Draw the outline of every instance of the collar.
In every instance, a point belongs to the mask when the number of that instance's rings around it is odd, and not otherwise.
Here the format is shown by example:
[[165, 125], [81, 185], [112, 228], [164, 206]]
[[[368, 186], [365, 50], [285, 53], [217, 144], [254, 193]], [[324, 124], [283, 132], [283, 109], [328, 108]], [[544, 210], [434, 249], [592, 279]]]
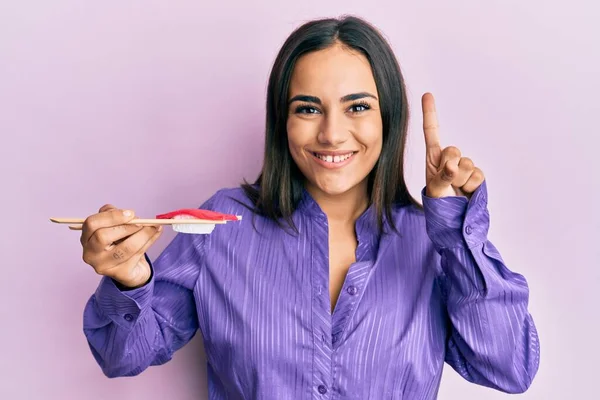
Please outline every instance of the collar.
[[[374, 261], [376, 257], [380, 239], [380, 235], [378, 231], [375, 207], [371, 203], [368, 208], [359, 216], [355, 223], [355, 230], [358, 243], [356, 253], [356, 262], [367, 261]], [[318, 204], [304, 187], [300, 202], [298, 204], [297, 210], [311, 219], [321, 223], [328, 224], [326, 215]]]

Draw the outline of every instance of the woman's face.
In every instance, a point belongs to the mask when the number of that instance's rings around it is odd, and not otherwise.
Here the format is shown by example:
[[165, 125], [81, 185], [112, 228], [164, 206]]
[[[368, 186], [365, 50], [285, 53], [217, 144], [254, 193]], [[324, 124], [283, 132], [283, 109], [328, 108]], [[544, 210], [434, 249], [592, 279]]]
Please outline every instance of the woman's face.
[[345, 193], [353, 189], [366, 190], [367, 178], [378, 159], [382, 149], [382, 123], [375, 81], [368, 60], [361, 54], [339, 45], [335, 45], [329, 48], [302, 56], [297, 62], [291, 78], [289, 96], [289, 111], [287, 123], [287, 132], [290, 152], [295, 162], [308, 181], [308, 190], [314, 195], [337, 195]]

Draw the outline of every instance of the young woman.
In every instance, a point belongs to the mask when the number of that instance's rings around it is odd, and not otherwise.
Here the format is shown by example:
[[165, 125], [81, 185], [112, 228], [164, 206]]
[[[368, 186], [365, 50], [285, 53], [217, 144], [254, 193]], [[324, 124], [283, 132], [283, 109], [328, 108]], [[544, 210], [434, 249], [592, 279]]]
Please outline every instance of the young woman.
[[84, 330], [95, 358], [107, 377], [138, 375], [149, 366], [165, 363], [201, 329], [208, 357], [209, 399], [435, 399], [445, 361], [470, 382], [510, 393], [524, 392], [531, 384], [539, 365], [539, 341], [528, 307], [528, 286], [524, 277], [508, 269], [495, 246], [487, 239], [489, 220], [484, 174], [455, 147], [441, 147], [433, 97], [428, 92], [422, 98], [423, 126], [427, 152], [422, 207], [409, 195], [402, 172], [408, 117], [405, 84], [393, 52], [377, 30], [359, 18], [313, 20], [294, 31], [278, 53], [268, 84], [264, 166], [256, 183], [218, 191], [200, 207], [243, 216], [243, 221], [219, 226], [209, 235], [178, 234], [153, 263], [145, 254], [160, 234], [160, 227], [140, 227], [125, 225], [135, 214], [107, 205], [86, 219], [81, 238], [84, 260], [104, 277], [85, 308]]

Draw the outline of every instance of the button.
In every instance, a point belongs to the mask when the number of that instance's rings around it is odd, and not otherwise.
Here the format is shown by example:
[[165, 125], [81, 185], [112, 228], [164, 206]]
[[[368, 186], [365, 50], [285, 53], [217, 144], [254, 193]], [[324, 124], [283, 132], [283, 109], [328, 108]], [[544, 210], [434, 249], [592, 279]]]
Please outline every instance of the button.
[[351, 295], [355, 295], [358, 291], [358, 289], [354, 286], [350, 286], [347, 288], [347, 292]]
[[465, 229], [466, 234], [470, 235], [472, 232], [472, 227], [469, 225], [467, 225]]
[[332, 339], [334, 343], [338, 341], [340, 334], [334, 334]]
[[125, 320], [129, 322], [133, 320], [135, 318], [130, 314], [125, 314], [124, 317]]
[[322, 394], [326, 394], [327, 392], [327, 388], [323, 385], [319, 385], [318, 388], [319, 393]]

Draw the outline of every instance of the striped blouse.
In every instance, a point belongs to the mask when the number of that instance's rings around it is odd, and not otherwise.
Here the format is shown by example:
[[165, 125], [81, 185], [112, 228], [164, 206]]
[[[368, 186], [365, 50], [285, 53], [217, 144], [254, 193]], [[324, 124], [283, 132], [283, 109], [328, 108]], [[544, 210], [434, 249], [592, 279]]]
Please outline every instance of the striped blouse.
[[206, 349], [209, 399], [315, 400], [338, 399], [436, 399], [445, 362], [468, 381], [512, 394], [527, 391], [538, 369], [540, 349], [536, 328], [528, 309], [529, 290], [525, 277], [508, 269], [497, 248], [487, 238], [489, 222], [485, 181], [469, 200], [464, 197], [428, 198], [422, 189], [423, 211], [413, 206], [397, 206], [392, 214], [399, 233], [378, 233], [372, 208], [367, 209], [356, 222], [357, 241], [356, 262], [350, 266], [333, 313], [330, 304], [329, 283], [328, 223], [326, 215], [306, 191], [293, 217], [299, 232], [288, 232], [269, 220], [255, 215], [234, 200], [249, 203], [240, 188], [220, 189], [200, 207], [243, 216], [242, 221], [217, 226], [209, 236], [178, 233], [152, 264], [152, 277], [148, 284], [135, 290], [120, 291], [111, 279], [104, 277], [86, 305], [82, 324], [93, 355], [107, 377], [134, 376], [151, 366], [165, 363], [200, 330]]

